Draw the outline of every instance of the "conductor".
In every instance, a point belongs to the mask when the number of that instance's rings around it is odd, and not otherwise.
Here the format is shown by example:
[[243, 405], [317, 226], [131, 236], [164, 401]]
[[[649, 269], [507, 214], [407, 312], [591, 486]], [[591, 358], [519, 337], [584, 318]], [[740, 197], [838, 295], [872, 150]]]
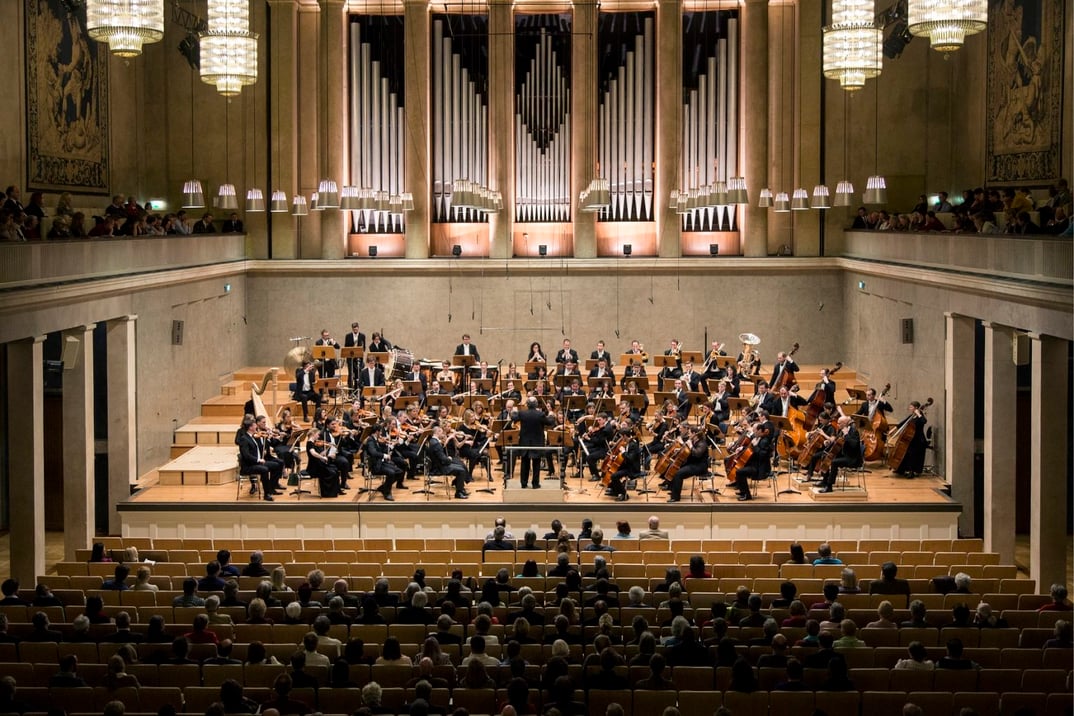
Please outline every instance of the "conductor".
[[[554, 418], [540, 409], [537, 397], [529, 397], [526, 402], [526, 408], [517, 412], [511, 417], [519, 423], [519, 446], [524, 447], [545, 447], [544, 428], [555, 425]], [[533, 472], [533, 489], [540, 488], [540, 477], [541, 451], [535, 450], [521, 450], [522, 462], [520, 476], [520, 483], [523, 490], [528, 486], [531, 468]]]

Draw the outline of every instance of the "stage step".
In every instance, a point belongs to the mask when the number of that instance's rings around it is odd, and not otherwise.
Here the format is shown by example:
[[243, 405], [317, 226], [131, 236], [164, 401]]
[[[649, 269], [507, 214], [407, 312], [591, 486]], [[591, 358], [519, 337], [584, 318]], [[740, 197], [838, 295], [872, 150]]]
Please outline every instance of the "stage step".
[[218, 485], [236, 481], [238, 472], [237, 457], [237, 448], [233, 446], [195, 446], [158, 469], [160, 485]]
[[192, 422], [178, 428], [175, 432], [174, 443], [181, 446], [208, 445], [234, 445], [236, 434], [241, 421], [241, 417], [235, 420], [222, 420], [214, 422]]
[[824, 493], [819, 492], [820, 487], [813, 487], [803, 491], [815, 502], [822, 503], [863, 502], [868, 502], [868, 497], [867, 492], [855, 485], [851, 485], [844, 489], [840, 486], [835, 487], [832, 492]]

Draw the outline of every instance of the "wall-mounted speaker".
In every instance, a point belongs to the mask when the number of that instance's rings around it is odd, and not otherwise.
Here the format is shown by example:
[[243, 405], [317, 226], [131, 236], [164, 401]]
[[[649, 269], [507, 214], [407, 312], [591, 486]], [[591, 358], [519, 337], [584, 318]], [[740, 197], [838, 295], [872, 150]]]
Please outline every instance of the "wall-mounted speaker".
[[172, 320], [172, 345], [183, 345], [183, 339], [184, 321], [180, 320]]
[[912, 318], [901, 319], [901, 342], [904, 344], [910, 344], [914, 343], [914, 323]]
[[77, 367], [80, 355], [81, 342], [76, 336], [65, 336], [62, 348], [61, 361], [64, 370], [72, 370]]

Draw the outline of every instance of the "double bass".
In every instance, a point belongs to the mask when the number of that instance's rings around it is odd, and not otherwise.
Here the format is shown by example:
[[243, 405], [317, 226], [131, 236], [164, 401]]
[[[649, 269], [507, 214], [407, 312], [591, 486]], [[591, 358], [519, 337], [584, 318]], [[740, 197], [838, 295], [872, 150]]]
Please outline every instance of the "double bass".
[[793, 406], [789, 406], [787, 418], [791, 424], [791, 429], [780, 433], [776, 447], [778, 455], [784, 459], [797, 458], [808, 436], [808, 430], [805, 425], [806, 417], [802, 411]]
[[[897, 470], [901, 464], [912, 441], [916, 435], [917, 427], [915, 420], [907, 419], [900, 428], [889, 435], [886, 444], [886, 464], [892, 470]], [[929, 397], [925, 403], [920, 406], [919, 410], [924, 414], [927, 408], [934, 404], [933, 398]]]
[[[877, 409], [871, 421], [870, 427], [861, 430], [861, 439], [864, 449], [864, 461], [875, 461], [882, 458], [884, 442], [889, 426], [882, 410]], [[877, 399], [882, 401], [890, 390], [891, 384], [887, 383]]]
[[[825, 392], [822, 388], [822, 384], [818, 383], [809, 399], [808, 403], [805, 407], [805, 428], [811, 431], [824, 407], [825, 399]], [[834, 374], [843, 367], [843, 362], [837, 362], [833, 368], [828, 371], [829, 377]]]
[[[789, 389], [797, 383], [793, 372], [784, 369], [770, 387], [771, 391], [778, 393], [780, 387], [786, 386]], [[795, 342], [791, 350], [786, 353], [787, 358], [791, 358], [799, 349], [800, 346], [798, 342]]]

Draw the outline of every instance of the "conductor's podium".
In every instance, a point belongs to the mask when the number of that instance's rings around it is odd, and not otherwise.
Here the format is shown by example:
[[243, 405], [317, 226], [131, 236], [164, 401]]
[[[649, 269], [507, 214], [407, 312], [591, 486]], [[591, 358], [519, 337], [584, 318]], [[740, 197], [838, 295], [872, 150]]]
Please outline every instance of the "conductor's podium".
[[234, 445], [225, 446], [196, 445], [158, 469], [159, 483], [163, 485], [218, 485], [233, 482], [238, 478], [237, 449]]

